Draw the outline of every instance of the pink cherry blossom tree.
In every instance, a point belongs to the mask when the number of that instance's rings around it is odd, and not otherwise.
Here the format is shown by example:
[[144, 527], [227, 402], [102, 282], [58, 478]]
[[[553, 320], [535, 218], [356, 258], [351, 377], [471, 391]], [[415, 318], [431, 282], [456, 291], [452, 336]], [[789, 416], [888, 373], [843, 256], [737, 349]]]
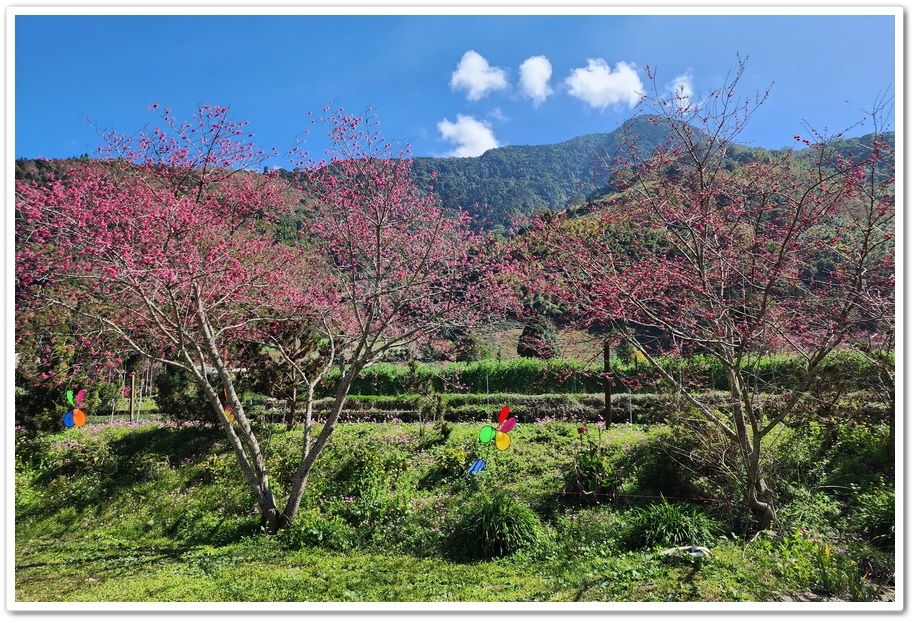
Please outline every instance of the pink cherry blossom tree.
[[[682, 93], [651, 93], [644, 102], [654, 122], [668, 130], [669, 142], [651, 154], [634, 149], [614, 165], [616, 196], [585, 219], [544, 222], [540, 239], [553, 276], [547, 290], [563, 299], [585, 324], [610, 327], [629, 341], [718, 435], [722, 435], [737, 454], [747, 505], [759, 530], [769, 527], [775, 519], [775, 499], [764, 475], [764, 438], [791, 416], [806, 408], [806, 391], [817, 378], [829, 353], [850, 345], [881, 323], [892, 323], [894, 290], [894, 177], [878, 170], [888, 157], [887, 146], [878, 135], [866, 156], [856, 158], [836, 151], [833, 141], [818, 137], [806, 142], [810, 155], [806, 161], [790, 153], [751, 158], [735, 142], [765, 96], [741, 100], [736, 91], [745, 66], [740, 61], [737, 73], [721, 88], [695, 100]], [[728, 384], [729, 406], [722, 410], [663, 365], [658, 355], [702, 353], [721, 362]], [[792, 353], [804, 361], [800, 382], [790, 390], [762, 385], [752, 374], [756, 362], [771, 353]], [[784, 396], [778, 408], [761, 409], [761, 391], [781, 392]]]
[[323, 116], [312, 121], [326, 126], [332, 142], [325, 161], [307, 163], [297, 181], [307, 201], [306, 236], [325, 260], [339, 309], [327, 335], [338, 373], [333, 404], [319, 434], [313, 438], [312, 398], [313, 388], [308, 366], [302, 367], [280, 341], [271, 344], [294, 369], [299, 369], [306, 387], [304, 441], [305, 452], [294, 477], [290, 502], [283, 517], [294, 517], [313, 464], [333, 432], [354, 379], [367, 366], [392, 353], [408, 354], [420, 344], [441, 341], [450, 330], [477, 326], [503, 314], [513, 301], [498, 243], [472, 232], [468, 213], [444, 210], [431, 189], [417, 188], [411, 180], [408, 151], [382, 138], [375, 115], [356, 116], [326, 108]]
[[[492, 306], [492, 267], [480, 261], [486, 254], [463, 214], [446, 214], [428, 192], [418, 192], [407, 177], [408, 163], [391, 154], [373, 151], [384, 142], [358, 133], [361, 121], [342, 115], [329, 119], [333, 145], [349, 150], [303, 172], [303, 187], [309, 194], [307, 235], [300, 245], [281, 244], [270, 220], [291, 208], [302, 195], [274, 175], [256, 173], [266, 156], [252, 144], [244, 123], [232, 122], [225, 107], [202, 107], [190, 122], [178, 123], [169, 111], [154, 106], [162, 124], [133, 136], [109, 134], [100, 160], [81, 164], [50, 184], [17, 184], [17, 306], [23, 310], [44, 307], [64, 309], [80, 319], [80, 336], [89, 344], [116, 343], [123, 349], [189, 371], [204, 391], [228, 439], [269, 533], [288, 527], [295, 518], [315, 461], [331, 437], [353, 379], [365, 366], [392, 351], [431, 337], [447, 324], [480, 322], [482, 311]], [[291, 487], [279, 491], [268, 469], [263, 441], [259, 439], [235, 388], [253, 342], [291, 363], [306, 387], [303, 443]], [[315, 389], [333, 367], [339, 369], [334, 406], [316, 436], [312, 418]], [[314, 346], [309, 353], [291, 351], [284, 336], [305, 334]]]

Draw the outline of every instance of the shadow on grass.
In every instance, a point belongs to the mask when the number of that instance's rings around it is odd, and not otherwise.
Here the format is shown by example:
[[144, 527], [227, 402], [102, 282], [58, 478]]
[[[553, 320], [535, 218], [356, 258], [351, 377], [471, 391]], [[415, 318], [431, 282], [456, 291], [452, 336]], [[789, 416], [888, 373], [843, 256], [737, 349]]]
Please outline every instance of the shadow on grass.
[[134, 431], [112, 442], [110, 446], [113, 453], [129, 461], [143, 455], [155, 455], [167, 460], [173, 468], [187, 459], [205, 456], [219, 440], [223, 439], [223, 432], [217, 428], [208, 426], [195, 426], [176, 429], [161, 427]]
[[117, 497], [122, 490], [157, 477], [155, 466], [174, 468], [181, 464], [196, 463], [208, 455], [223, 436], [219, 429], [203, 426], [176, 428], [167, 427], [145, 428], [128, 432], [121, 437], [110, 441], [107, 446], [89, 447], [67, 458], [54, 467], [44, 471], [35, 478], [35, 485], [50, 486], [56, 479], [65, 478], [71, 482], [67, 495], [63, 495], [54, 500], [46, 500], [39, 508], [16, 515], [18, 520], [37, 515], [46, 515], [67, 507], [83, 510], [108, 498]]
[[102, 568], [119, 568], [141, 564], [147, 564], [165, 562], [177, 562], [187, 555], [188, 548], [184, 547], [157, 548], [153, 547], [134, 547], [132, 548], [107, 548], [90, 552], [80, 552], [78, 558], [61, 557], [50, 561], [29, 562], [24, 564], [16, 563], [16, 570], [64, 567], [89, 563], [101, 563]]

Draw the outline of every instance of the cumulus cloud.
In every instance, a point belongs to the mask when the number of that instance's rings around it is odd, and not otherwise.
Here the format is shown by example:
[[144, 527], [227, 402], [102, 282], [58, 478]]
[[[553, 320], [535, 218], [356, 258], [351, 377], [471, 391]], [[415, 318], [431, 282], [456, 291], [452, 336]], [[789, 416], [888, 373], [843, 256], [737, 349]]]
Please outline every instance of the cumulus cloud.
[[544, 102], [553, 92], [549, 84], [552, 73], [552, 65], [544, 55], [529, 57], [520, 66], [520, 86], [524, 95], [532, 99], [535, 107]]
[[694, 91], [692, 75], [688, 72], [674, 78], [667, 86], [675, 100], [679, 109], [685, 111], [689, 108], [693, 100]]
[[583, 101], [593, 108], [605, 109], [609, 106], [625, 104], [634, 107], [639, 101], [643, 92], [643, 85], [634, 65], [624, 62], [618, 62], [612, 72], [604, 59], [588, 59], [587, 67], [574, 69], [565, 82], [569, 94]]
[[478, 100], [493, 91], [507, 88], [508, 82], [505, 71], [497, 67], [491, 67], [485, 58], [473, 50], [469, 50], [463, 55], [451, 77], [450, 85], [453, 90], [466, 90], [466, 98], [472, 101]]
[[458, 146], [446, 155], [450, 156], [456, 156], [460, 157], [477, 156], [492, 148], [498, 147], [499, 145], [489, 125], [470, 116], [459, 114], [454, 122], [444, 118], [437, 126], [442, 138]]

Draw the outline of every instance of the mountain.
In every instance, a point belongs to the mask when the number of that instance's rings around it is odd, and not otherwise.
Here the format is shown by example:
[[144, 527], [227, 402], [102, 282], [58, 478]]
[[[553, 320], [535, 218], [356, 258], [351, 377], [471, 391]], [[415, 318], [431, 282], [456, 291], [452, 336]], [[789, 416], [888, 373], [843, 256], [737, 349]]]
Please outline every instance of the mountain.
[[[432, 187], [447, 208], [461, 208], [470, 212], [479, 228], [499, 232], [509, 229], [517, 218], [548, 211], [559, 211], [613, 192], [608, 183], [609, 177], [608, 163], [623, 152], [626, 141], [633, 141], [640, 152], [647, 153], [666, 141], [666, 128], [651, 122], [648, 116], [635, 116], [611, 132], [583, 135], [558, 144], [501, 147], [492, 149], [477, 157], [415, 157], [412, 161], [414, 181], [422, 188], [429, 186], [431, 174], [437, 174]], [[83, 157], [60, 161], [16, 160], [16, 179], [45, 181], [65, 165], [88, 159]], [[865, 135], [857, 138], [844, 138], [832, 142], [836, 152], [859, 160], [868, 156], [874, 135]], [[739, 163], [782, 152], [731, 144], [728, 155]], [[881, 174], [892, 175], [894, 171], [893, 160], [880, 165]], [[811, 149], [798, 151], [797, 156], [803, 160], [815, 157]], [[890, 132], [883, 136], [893, 147], [894, 133]], [[295, 176], [295, 172], [281, 171], [284, 175]]]
[[424, 188], [435, 171], [437, 177], [432, 187], [448, 209], [460, 207], [472, 213], [482, 228], [499, 230], [510, 226], [514, 218], [548, 210], [555, 211], [583, 201], [606, 185], [608, 174], [603, 164], [619, 154], [627, 136], [639, 136], [638, 144], [645, 149], [653, 148], [664, 140], [664, 130], [650, 122], [645, 115], [630, 120], [612, 132], [583, 135], [558, 144], [527, 146], [506, 146], [492, 149], [477, 157], [414, 157], [413, 162], [414, 180]]
[[[666, 141], [667, 132], [664, 126], [653, 124], [647, 115], [632, 118], [610, 133], [587, 134], [558, 144], [531, 146], [506, 146], [492, 149], [477, 157], [413, 158], [413, 178], [422, 187], [426, 187], [433, 172], [437, 175], [433, 188], [447, 208], [461, 208], [470, 212], [480, 228], [501, 232], [512, 225], [514, 219], [546, 211], [562, 210], [608, 194], [614, 190], [609, 184], [609, 163], [624, 152], [627, 141], [632, 141], [639, 152], [647, 154]], [[870, 155], [874, 133], [858, 137], [831, 140], [834, 153], [860, 160]], [[755, 159], [776, 157], [786, 152], [733, 144], [728, 147], [729, 158], [736, 162], [747, 162]], [[802, 162], [817, 157], [814, 149], [804, 149], [794, 153]], [[892, 160], [879, 164], [879, 174], [894, 175], [894, 164]], [[893, 147], [894, 131], [881, 136]]]

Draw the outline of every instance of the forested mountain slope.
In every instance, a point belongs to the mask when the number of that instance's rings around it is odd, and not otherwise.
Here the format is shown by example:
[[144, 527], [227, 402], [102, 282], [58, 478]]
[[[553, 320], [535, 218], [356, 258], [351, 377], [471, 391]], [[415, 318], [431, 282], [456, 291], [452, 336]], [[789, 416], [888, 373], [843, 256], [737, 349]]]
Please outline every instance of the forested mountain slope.
[[[481, 229], [504, 231], [510, 227], [515, 219], [546, 211], [559, 211], [613, 191], [608, 185], [608, 165], [621, 154], [627, 140], [633, 140], [641, 151], [648, 153], [665, 141], [665, 129], [651, 123], [647, 115], [632, 118], [611, 132], [583, 135], [558, 144], [496, 147], [477, 157], [413, 157], [413, 176], [419, 186], [426, 189], [435, 173], [433, 188], [447, 208], [461, 208], [470, 212]], [[16, 160], [16, 179], [47, 179], [48, 174], [77, 159], [58, 161]], [[873, 133], [862, 136], [838, 139], [835, 143], [837, 152], [858, 159], [870, 151]], [[731, 157], [741, 161], [775, 155], [778, 151], [734, 145], [730, 150]], [[892, 175], [894, 163], [888, 162], [881, 169]], [[804, 159], [812, 150], [798, 150], [798, 157]], [[893, 149], [894, 132], [885, 134]]]

